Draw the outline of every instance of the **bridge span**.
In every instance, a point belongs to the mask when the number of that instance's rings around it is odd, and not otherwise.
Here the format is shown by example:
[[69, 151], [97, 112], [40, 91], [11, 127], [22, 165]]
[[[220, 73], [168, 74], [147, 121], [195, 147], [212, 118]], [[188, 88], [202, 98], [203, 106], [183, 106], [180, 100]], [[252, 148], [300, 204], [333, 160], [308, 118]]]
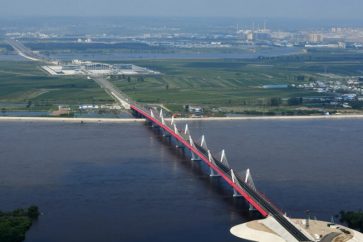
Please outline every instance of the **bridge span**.
[[195, 161], [199, 160], [201, 161], [210, 168], [210, 176], [217, 176], [222, 178], [233, 190], [233, 196], [241, 196], [255, 209], [264, 217], [273, 217], [291, 236], [291, 240], [287, 241], [313, 241], [311, 235], [295, 224], [278, 208], [256, 189], [249, 169], [247, 170], [244, 178], [241, 174], [237, 174], [229, 165], [224, 151], [222, 151], [221, 159], [219, 159], [212, 155], [211, 151], [208, 148], [204, 136], [202, 138], [200, 143], [195, 142], [192, 137], [187, 124], [184, 130], [178, 129], [172, 117], [171, 122], [165, 120], [162, 109], [159, 114], [153, 109], [148, 109], [136, 104], [131, 104], [130, 107], [134, 116], [146, 119], [153, 127], [158, 128], [162, 132], [163, 136], [173, 138], [179, 148], [189, 151], [191, 160]]
[[48, 63], [51, 63], [51, 61], [49, 58], [42, 55], [31, 50], [25, 46], [19, 41], [15, 39], [7, 39], [6, 42], [21, 56], [27, 59], [32, 61], [36, 61]]

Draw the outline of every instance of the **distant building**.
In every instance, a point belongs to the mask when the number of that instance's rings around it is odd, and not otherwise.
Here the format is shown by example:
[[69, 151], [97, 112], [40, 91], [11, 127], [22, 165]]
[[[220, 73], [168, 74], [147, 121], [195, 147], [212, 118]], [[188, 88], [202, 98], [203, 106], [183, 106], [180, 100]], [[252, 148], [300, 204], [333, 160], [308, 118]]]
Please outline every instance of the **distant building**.
[[343, 29], [340, 27], [333, 27], [332, 29], [331, 27], [331, 32], [334, 33], [341, 33]]
[[270, 33], [266, 31], [260, 30], [262, 31], [255, 31], [253, 34], [253, 39], [256, 40], [271, 40], [271, 33]]
[[260, 29], [258, 30], [251, 30], [239, 31], [238, 34], [248, 41], [250, 42], [255, 41], [263, 41], [270, 40], [272, 39], [272, 35], [270, 31], [266, 29]]
[[249, 41], [253, 41], [254, 39], [254, 35], [252, 31], [248, 31], [246, 34], [246, 40]]
[[324, 41], [322, 40], [324, 40], [322, 35], [321, 34], [311, 33], [312, 34], [308, 34], [307, 38], [308, 40], [308, 42], [315, 43], [319, 43]]
[[275, 31], [277, 32], [272, 32], [271, 35], [272, 38], [275, 39], [284, 40], [292, 37], [293, 35], [293, 34], [289, 32]]
[[202, 107], [198, 106], [190, 106], [189, 104], [188, 109], [189, 112], [194, 114], [195, 115], [203, 115], [204, 112]]

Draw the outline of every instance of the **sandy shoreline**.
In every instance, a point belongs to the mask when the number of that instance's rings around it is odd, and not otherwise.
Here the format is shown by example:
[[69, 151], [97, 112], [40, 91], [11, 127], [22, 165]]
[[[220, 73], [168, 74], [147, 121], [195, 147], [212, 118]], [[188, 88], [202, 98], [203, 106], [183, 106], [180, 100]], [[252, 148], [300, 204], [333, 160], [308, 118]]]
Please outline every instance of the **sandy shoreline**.
[[[222, 121], [245, 120], [319, 120], [317, 119], [326, 120], [349, 119], [363, 119], [363, 115], [331, 115], [329, 116], [264, 116], [242, 117], [216, 117], [194, 118], [176, 118], [175, 121]], [[14, 121], [37, 122], [56, 122], [79, 123], [118, 123], [143, 122], [145, 119], [125, 118], [72, 118], [50, 117], [0, 117], [0, 121]], [[170, 120], [169, 118], [165, 120]]]

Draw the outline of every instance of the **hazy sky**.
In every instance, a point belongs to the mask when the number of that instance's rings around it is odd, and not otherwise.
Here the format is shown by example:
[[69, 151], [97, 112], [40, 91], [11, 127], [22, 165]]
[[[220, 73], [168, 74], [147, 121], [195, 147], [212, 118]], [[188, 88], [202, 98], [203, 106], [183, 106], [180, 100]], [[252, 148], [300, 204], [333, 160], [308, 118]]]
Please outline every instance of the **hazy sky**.
[[287, 17], [323, 19], [363, 19], [363, 0], [0, 0], [0, 16], [27, 16], [31, 15], [52, 16], [91, 16], [95, 15], [100, 16], [204, 16], [256, 17]]

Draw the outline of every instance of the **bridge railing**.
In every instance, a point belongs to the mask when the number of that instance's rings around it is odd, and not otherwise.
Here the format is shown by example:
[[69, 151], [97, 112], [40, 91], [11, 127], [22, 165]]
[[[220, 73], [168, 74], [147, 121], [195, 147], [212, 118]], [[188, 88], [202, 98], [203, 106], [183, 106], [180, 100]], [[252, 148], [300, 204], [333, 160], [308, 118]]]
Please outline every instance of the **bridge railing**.
[[207, 151], [199, 144], [190, 142], [189, 137], [173, 125], [169, 125], [168, 122], [162, 121], [160, 116], [153, 114], [146, 109], [142, 109], [135, 106], [131, 106], [132, 109], [162, 128], [176, 138], [180, 142], [182, 143], [196, 155], [202, 159], [208, 166], [216, 172], [230, 185], [240, 194], [265, 217], [269, 215], [273, 216], [277, 222], [281, 224], [285, 229], [299, 241], [309, 241], [309, 239], [294, 225], [284, 217], [283, 213], [255, 188], [244, 182], [244, 179], [237, 174], [233, 180], [232, 176], [233, 172], [211, 154], [209, 150]]
[[[214, 156], [212, 154], [212, 159], [213, 163], [224, 175], [226, 177], [230, 180], [232, 180], [231, 169], [225, 165], [218, 159]], [[148, 110], [148, 108], [146, 107], [142, 107], [136, 106], [144, 112], [150, 114], [153, 118], [161, 123], [162, 121], [161, 117], [156, 113], [156, 110], [152, 111]], [[198, 151], [205, 157], [202, 158], [206, 159], [209, 159], [208, 151], [206, 150], [201, 146], [197, 143], [193, 141], [193, 144]], [[250, 186], [249, 185], [244, 183], [242, 179], [237, 179], [237, 186], [248, 194], [250, 189], [246, 190], [246, 186]], [[189, 136], [185, 134], [182, 130], [178, 129], [177, 130], [177, 135], [181, 138], [187, 142], [190, 142], [189, 137]], [[164, 120], [164, 126], [169, 128], [170, 130], [174, 131], [174, 126]], [[251, 197], [255, 202], [261, 206], [262, 206], [255, 197]], [[257, 195], [259, 194], [258, 192]]]

